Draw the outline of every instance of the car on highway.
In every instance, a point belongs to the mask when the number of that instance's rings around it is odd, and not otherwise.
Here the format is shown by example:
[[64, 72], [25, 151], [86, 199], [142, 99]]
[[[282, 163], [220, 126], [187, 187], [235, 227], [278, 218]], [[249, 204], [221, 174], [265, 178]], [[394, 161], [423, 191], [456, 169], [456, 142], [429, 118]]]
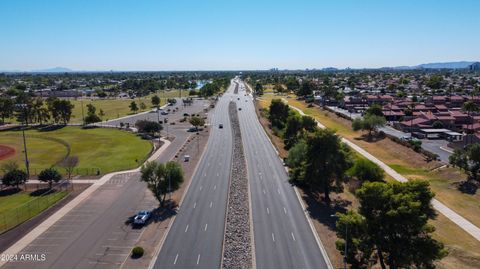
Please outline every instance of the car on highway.
[[146, 224], [146, 223], [151, 216], [151, 212], [147, 210], [141, 210], [143, 211], [139, 211], [135, 217], [134, 216], [133, 224], [138, 225], [142, 225]]
[[169, 113], [165, 111], [163, 111], [162, 110], [161, 115], [168, 115]]
[[219, 129], [223, 129], [223, 124], [219, 124]]

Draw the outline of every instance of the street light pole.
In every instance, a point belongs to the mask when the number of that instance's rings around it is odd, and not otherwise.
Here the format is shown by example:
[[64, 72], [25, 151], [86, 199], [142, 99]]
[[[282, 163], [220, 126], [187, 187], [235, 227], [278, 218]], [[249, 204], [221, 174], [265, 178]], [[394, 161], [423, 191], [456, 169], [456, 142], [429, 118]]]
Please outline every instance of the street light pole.
[[26, 104], [22, 104], [22, 106], [24, 110], [24, 124], [25, 124], [22, 129], [23, 142], [24, 146], [24, 151], [25, 161], [27, 176], [28, 177], [30, 176], [29, 163], [28, 157], [26, 140], [25, 131], [25, 127], [27, 126], [28, 122], [26, 108], [27, 105]]
[[346, 237], [345, 240], [344, 258], [344, 269], [347, 269], [347, 253], [348, 247], [347, 249], [348, 243], [348, 223], [346, 223], [345, 236]]

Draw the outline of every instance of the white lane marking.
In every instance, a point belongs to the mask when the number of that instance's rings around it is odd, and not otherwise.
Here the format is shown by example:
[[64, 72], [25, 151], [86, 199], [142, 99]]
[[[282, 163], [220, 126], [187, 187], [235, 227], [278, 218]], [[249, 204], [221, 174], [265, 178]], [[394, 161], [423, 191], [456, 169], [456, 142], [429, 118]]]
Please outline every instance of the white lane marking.
[[266, 210], [267, 208], [267, 214], [270, 214], [269, 208], [267, 206]]
[[205, 232], [207, 230], [208, 224], [206, 224], [204, 230]]
[[216, 185], [214, 185], [214, 190], [216, 190]]
[[287, 214], [286, 208], [284, 206], [283, 210], [284, 208], [284, 213]]
[[213, 204], [213, 202], [210, 202], [210, 208], [212, 208]]
[[200, 253], [197, 258], [197, 263], [196, 263], [198, 266], [200, 258]]
[[296, 241], [295, 237], [292, 231], [291, 235], [294, 241]]
[[201, 191], [203, 187], [204, 186], [200, 186], [199, 190], [200, 188], [200, 192]]
[[193, 206], [193, 208], [196, 208], [196, 201]]
[[178, 254], [177, 252], [175, 259], [173, 263], [175, 265], [177, 261], [179, 255]]
[[266, 194], [265, 188], [264, 190], [263, 188], [263, 193]]
[[208, 161], [207, 166], [210, 166], [210, 163]]
[[278, 194], [282, 194], [280, 192], [280, 189], [278, 187], [277, 190]]
[[273, 233], [272, 234], [272, 239], [274, 243], [275, 241], [275, 237]]
[[204, 173], [204, 177], [208, 176], [206, 175], [208, 174]]
[[219, 177], [219, 173], [217, 173], [217, 177]]
[[188, 231], [189, 225], [186, 225], [185, 232], [186, 233]]

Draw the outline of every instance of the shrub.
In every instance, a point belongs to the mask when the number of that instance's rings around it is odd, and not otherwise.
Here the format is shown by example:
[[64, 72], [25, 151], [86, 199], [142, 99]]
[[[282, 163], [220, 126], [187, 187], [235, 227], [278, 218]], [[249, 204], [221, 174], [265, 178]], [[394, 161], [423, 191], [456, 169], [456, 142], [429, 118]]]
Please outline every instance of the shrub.
[[131, 257], [134, 258], [139, 258], [143, 256], [144, 254], [144, 250], [143, 248], [139, 246], [135, 246], [132, 250]]

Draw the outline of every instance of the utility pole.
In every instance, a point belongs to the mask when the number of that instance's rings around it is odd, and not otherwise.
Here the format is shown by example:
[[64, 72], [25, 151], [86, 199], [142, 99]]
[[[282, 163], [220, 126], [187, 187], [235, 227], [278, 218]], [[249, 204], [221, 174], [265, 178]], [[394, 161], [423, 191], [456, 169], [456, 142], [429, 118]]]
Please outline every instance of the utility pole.
[[344, 269], [347, 269], [347, 253], [348, 247], [347, 249], [348, 243], [348, 223], [346, 223], [345, 236], [346, 234], [345, 238], [346, 237], [345, 241], [344, 258]]

